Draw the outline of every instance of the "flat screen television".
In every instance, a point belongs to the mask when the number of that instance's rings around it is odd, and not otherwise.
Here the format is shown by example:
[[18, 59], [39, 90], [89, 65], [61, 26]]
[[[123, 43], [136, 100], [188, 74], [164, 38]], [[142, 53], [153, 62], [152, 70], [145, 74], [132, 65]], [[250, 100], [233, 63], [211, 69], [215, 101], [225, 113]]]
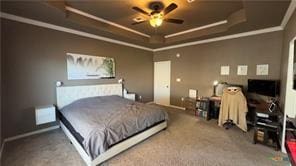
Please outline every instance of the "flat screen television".
[[279, 95], [279, 89], [280, 87], [279, 82], [280, 84], [279, 80], [263, 80], [253, 79], [249, 79], [248, 82], [248, 92], [250, 93], [254, 93], [266, 96], [275, 97], [278, 95]]

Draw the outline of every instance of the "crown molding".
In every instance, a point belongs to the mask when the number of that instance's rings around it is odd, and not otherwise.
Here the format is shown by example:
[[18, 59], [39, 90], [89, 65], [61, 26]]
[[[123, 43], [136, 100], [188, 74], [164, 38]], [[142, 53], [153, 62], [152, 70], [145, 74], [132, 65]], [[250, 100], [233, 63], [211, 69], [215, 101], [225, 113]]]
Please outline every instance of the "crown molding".
[[261, 34], [279, 31], [284, 30], [285, 27], [296, 8], [296, 0], [291, 0], [291, 2], [282, 21], [280, 26], [277, 26], [263, 29], [246, 32], [225, 36], [213, 38], [191, 42], [163, 47], [154, 49], [138, 45], [125, 42], [93, 34], [80, 31], [72, 29], [47, 23], [31, 19], [10, 14], [2, 12], [0, 12], [0, 14], [1, 18], [5, 18], [6, 19], [24, 23], [33, 25], [46, 28], [64, 32], [74, 34], [85, 37], [117, 44], [126, 46], [154, 52], [160, 51], [177, 48], [195, 45], [225, 40], [243, 37]]
[[286, 25], [290, 19], [290, 18], [295, 10], [296, 8], [296, 0], [291, 0], [290, 4], [283, 19], [281, 23], [281, 27], [284, 28], [285, 28]]
[[225, 40], [238, 38], [243, 37], [250, 36], [267, 33], [279, 31], [283, 30], [284, 29], [280, 26], [275, 26], [277, 27], [274, 27], [258, 30], [251, 31], [237, 34], [225, 36], [208, 39], [191, 42], [180, 44], [170, 46], [154, 49], [152, 50], [155, 52], [160, 51], [177, 48], [189, 46], [201, 44], [208, 43], [212, 42]]
[[179, 32], [164, 36], [166, 38], [168, 38], [184, 34], [200, 30], [216, 26], [220, 25], [225, 24], [229, 21], [226, 20], [221, 21], [210, 24], [194, 28]]
[[132, 29], [121, 25], [107, 20], [90, 14], [77, 9], [73, 8], [69, 6], [66, 6], [65, 9], [72, 12], [91, 19], [105, 23], [127, 31], [140, 35], [145, 37], [150, 38], [151, 36], [146, 34]]
[[214, 38], [203, 40], [186, 43], [175, 45], [154, 49], [133, 44], [113, 39], [100, 36], [72, 29], [43, 22], [27, 18], [14, 15], [2, 12], [0, 12], [0, 14], [1, 18], [2, 18], [19, 22], [37, 26], [45, 28], [73, 34], [94, 39], [108, 42], [126, 46], [154, 52], [160, 51], [177, 48], [183, 47], [200, 44], [207, 43], [224, 40], [243, 37], [260, 34], [265, 33], [273, 32], [282, 30], [284, 29], [280, 26], [274, 27], [258, 30], [247, 32], [231, 35]]
[[80, 36], [81, 36], [94, 39], [108, 42], [135, 48], [149, 51], [153, 51], [153, 49], [146, 47], [121, 41], [93, 34], [69, 28], [63, 27], [64, 26], [59, 26], [52, 24], [27, 18], [14, 15], [3, 12], [0, 12], [0, 17], [6, 19], [15, 21], [28, 24], [37, 26], [45, 28], [59, 31], [74, 34]]
[[296, 8], [296, 0], [291, 0], [291, 2], [285, 14], [284, 18], [283, 18], [280, 26], [272, 27], [258, 30], [247, 32], [231, 35], [219, 37], [208, 39], [191, 42], [181, 44], [173, 45], [165, 47], [154, 49], [152, 50], [155, 52], [160, 51], [177, 48], [195, 45], [213, 42], [218, 41], [243, 37], [261, 34], [266, 33], [279, 31], [284, 30], [285, 27]]

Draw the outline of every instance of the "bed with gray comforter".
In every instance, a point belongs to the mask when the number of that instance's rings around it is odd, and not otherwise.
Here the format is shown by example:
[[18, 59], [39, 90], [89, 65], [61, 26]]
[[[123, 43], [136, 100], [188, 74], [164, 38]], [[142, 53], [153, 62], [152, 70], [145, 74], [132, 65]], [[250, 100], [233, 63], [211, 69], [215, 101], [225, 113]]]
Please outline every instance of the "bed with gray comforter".
[[68, 105], [61, 109], [61, 113], [78, 133], [84, 138], [82, 144], [85, 150], [93, 160], [102, 153], [106, 151], [113, 145], [158, 123], [168, 119], [167, 113], [161, 108], [153, 105], [149, 105], [128, 100], [118, 96], [104, 96], [100, 97], [95, 97], [80, 99]]

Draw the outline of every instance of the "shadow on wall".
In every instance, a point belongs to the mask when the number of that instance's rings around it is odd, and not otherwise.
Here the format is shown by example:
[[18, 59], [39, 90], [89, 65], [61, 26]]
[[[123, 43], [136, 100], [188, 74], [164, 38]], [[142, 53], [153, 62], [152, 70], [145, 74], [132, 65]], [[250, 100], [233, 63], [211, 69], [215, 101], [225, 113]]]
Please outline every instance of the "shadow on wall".
[[[10, 126], [13, 127], [15, 131], [16, 130], [19, 132], [15, 134], [12, 130], [11, 134], [9, 130], [7, 131], [10, 135], [14, 134], [16, 135], [25, 133], [40, 129], [52, 126], [58, 124], [58, 121], [44, 124], [38, 125], [36, 125], [35, 111], [35, 107], [30, 107], [23, 109], [22, 109], [18, 111], [22, 113], [18, 115], [16, 119], [16, 123], [10, 123], [16, 125], [14, 126]], [[33, 130], [30, 130], [29, 128], [29, 131], [27, 126], [34, 126], [37, 127]], [[32, 121], [32, 117], [34, 117], [33, 119]]]

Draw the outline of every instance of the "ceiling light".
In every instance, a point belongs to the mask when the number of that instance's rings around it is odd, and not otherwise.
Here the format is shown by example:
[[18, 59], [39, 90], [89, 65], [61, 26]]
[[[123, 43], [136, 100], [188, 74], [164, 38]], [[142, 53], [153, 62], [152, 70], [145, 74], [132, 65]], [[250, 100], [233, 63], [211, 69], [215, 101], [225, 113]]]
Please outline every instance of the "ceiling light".
[[195, 1], [196, 0], [187, 0], [188, 3], [191, 3]]
[[160, 26], [161, 26], [161, 25], [163, 21], [163, 15], [160, 13], [156, 13], [152, 15], [151, 16], [151, 17], [149, 21], [149, 22], [151, 26], [156, 28]]

